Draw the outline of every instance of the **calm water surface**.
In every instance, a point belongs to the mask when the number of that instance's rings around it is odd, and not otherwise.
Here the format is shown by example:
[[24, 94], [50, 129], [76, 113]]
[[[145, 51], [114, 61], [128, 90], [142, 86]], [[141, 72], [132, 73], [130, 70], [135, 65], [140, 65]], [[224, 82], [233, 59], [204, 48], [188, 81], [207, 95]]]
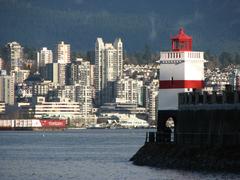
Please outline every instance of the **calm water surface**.
[[128, 161], [133, 154], [143, 145], [145, 137], [146, 130], [127, 130], [123, 129], [111, 130], [95, 130], [69, 130], [62, 132], [44, 132], [10, 131], [0, 132], [0, 180], [17, 179], [23, 180], [34, 179], [38, 180], [41, 179], [64, 179], [103, 180], [114, 179], [118, 180], [127, 179], [131, 180], [138, 179], [162, 180], [175, 179], [181, 180], [192, 179], [240, 179], [240, 175], [234, 174], [214, 173], [199, 173], [195, 172], [161, 169], [146, 167], [141, 167], [133, 165]]

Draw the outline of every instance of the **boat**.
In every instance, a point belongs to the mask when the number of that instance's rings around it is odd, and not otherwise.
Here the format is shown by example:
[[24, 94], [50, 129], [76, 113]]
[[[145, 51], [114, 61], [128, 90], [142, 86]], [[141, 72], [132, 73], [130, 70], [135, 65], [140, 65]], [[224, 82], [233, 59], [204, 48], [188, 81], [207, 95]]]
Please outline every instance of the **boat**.
[[42, 130], [64, 130], [66, 127], [67, 123], [66, 122], [68, 121], [61, 119], [51, 119], [47, 118], [49, 119], [6, 119], [0, 120], [0, 130], [37, 130], [35, 131]]
[[127, 115], [119, 117], [119, 125], [124, 128], [149, 128], [149, 123], [145, 120], [138, 118], [137, 118], [135, 114], [130, 114], [128, 115]]

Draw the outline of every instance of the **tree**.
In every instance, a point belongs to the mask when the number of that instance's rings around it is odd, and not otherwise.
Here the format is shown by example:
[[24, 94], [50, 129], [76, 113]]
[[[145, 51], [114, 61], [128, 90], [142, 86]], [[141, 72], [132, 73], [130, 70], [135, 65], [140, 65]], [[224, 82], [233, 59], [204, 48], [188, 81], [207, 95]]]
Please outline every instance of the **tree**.
[[210, 51], [206, 51], [204, 54], [204, 59], [208, 61], [207, 64], [207, 66], [211, 69], [219, 66], [220, 64], [218, 60], [218, 57], [217, 56], [210, 53]]
[[240, 55], [237, 53], [235, 53], [234, 63], [236, 64], [240, 64]]
[[234, 62], [234, 60], [232, 54], [228, 52], [222, 52], [219, 57], [219, 61], [221, 64], [221, 65], [225, 66], [229, 64], [233, 64]]
[[144, 48], [142, 59], [144, 60], [144, 63], [145, 61], [148, 65], [151, 61], [151, 56], [152, 52], [151, 54], [151, 49], [149, 45], [146, 44]]

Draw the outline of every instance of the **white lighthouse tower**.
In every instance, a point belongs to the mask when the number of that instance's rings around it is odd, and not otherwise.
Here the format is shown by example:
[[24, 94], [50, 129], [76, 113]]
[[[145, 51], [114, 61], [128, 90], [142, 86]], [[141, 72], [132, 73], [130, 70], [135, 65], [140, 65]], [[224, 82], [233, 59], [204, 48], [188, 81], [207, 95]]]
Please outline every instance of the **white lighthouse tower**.
[[170, 117], [175, 118], [178, 108], [178, 93], [186, 92], [190, 92], [196, 89], [202, 89], [204, 86], [204, 52], [192, 51], [192, 37], [185, 34], [183, 28], [180, 28], [179, 33], [175, 36], [171, 38], [172, 44], [172, 50], [165, 52], [160, 52], [160, 60], [158, 61], [160, 64], [160, 80], [158, 100], [158, 131], [165, 127], [166, 120]]

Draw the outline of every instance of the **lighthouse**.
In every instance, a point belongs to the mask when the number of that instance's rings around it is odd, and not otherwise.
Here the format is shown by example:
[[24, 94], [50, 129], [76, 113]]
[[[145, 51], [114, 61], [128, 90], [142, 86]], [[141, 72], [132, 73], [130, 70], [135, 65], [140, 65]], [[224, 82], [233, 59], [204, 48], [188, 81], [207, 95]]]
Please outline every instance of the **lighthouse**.
[[171, 117], [174, 119], [174, 123], [177, 123], [176, 119], [178, 108], [178, 93], [189, 92], [200, 89], [204, 89], [204, 62], [206, 62], [204, 59], [204, 52], [192, 51], [192, 37], [186, 34], [185, 33], [183, 28], [180, 28], [179, 33], [175, 36], [171, 38], [172, 51], [160, 52], [160, 60], [157, 62], [160, 63], [160, 76], [159, 83], [158, 106], [158, 130], [161, 131], [165, 126], [167, 119]]

